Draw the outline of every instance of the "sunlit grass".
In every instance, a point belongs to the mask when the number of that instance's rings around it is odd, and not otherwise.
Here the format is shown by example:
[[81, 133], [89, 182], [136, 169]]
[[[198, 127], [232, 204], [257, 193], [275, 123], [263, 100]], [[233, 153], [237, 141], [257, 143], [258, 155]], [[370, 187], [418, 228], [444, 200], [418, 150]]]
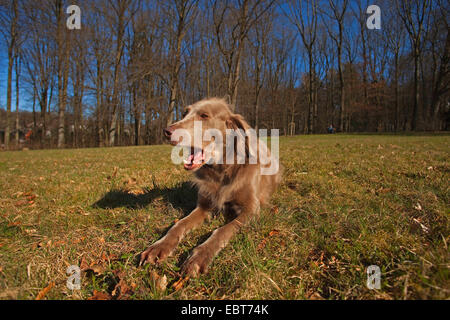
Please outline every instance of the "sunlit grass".
[[[0, 153], [0, 299], [32, 299], [52, 281], [56, 284], [44, 297], [50, 299], [88, 299], [95, 290], [118, 296], [114, 289], [121, 279], [130, 289], [121, 298], [146, 299], [357, 299], [449, 298], [449, 189], [450, 167], [449, 160], [450, 136], [319, 135], [281, 138], [280, 158], [286, 169], [283, 183], [272, 199], [272, 207], [264, 209], [260, 219], [247, 226], [215, 259], [207, 275], [187, 282], [177, 292], [171, 285], [179, 279], [179, 267], [194, 247], [204, 240], [213, 229], [224, 222], [220, 216], [187, 236], [168, 261], [158, 266], [137, 267], [137, 256], [150, 244], [161, 237], [170, 226], [195, 206], [196, 191], [187, 184], [190, 175], [170, 161], [170, 146], [156, 146], [97, 149], [29, 151]], [[73, 292], [66, 288], [66, 270], [68, 265], [87, 265], [89, 270], [82, 273], [82, 288]], [[377, 264], [382, 270], [382, 286], [380, 290], [369, 290], [366, 286], [366, 267]], [[168, 284], [165, 290], [158, 289], [149, 273], [153, 270], [160, 276], [167, 276]]]

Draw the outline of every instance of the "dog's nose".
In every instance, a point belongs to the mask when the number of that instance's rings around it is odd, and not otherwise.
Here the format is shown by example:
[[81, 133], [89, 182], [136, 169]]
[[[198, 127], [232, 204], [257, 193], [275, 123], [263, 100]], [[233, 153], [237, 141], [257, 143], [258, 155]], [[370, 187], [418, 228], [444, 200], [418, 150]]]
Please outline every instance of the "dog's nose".
[[163, 130], [164, 134], [167, 138], [170, 138], [173, 132], [173, 128], [171, 127], [167, 127], [169, 128], [166, 128]]

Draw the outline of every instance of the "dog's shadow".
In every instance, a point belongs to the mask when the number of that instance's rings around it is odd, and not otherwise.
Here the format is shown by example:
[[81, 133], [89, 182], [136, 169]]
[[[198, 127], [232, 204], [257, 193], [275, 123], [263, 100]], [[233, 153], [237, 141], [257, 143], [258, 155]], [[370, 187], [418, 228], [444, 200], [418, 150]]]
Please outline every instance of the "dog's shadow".
[[170, 204], [175, 209], [182, 210], [184, 217], [195, 208], [197, 195], [196, 189], [188, 182], [182, 182], [171, 188], [155, 186], [152, 188], [146, 188], [142, 194], [134, 194], [124, 190], [116, 189], [108, 192], [99, 200], [92, 205], [94, 208], [111, 209], [123, 207], [132, 209], [145, 208], [156, 199], [162, 197], [163, 201]]
[[[132, 209], [145, 208], [156, 199], [162, 197], [163, 201], [172, 205], [174, 209], [182, 210], [184, 216], [188, 215], [194, 208], [195, 210], [197, 195], [197, 189], [188, 182], [184, 182], [176, 185], [175, 187], [171, 188], [155, 186], [152, 188], [147, 188], [143, 194], [132, 194], [125, 190], [115, 189], [108, 192], [99, 200], [91, 206], [95, 208], [110, 209], [123, 207]], [[183, 253], [177, 265], [181, 267], [182, 263], [190, 254], [192, 250]], [[198, 239], [197, 245], [206, 240], [213, 232], [209, 232]], [[141, 251], [134, 256], [134, 264], [139, 267], [140, 255]], [[161, 230], [161, 236], [165, 235], [172, 226], [168, 226], [165, 230]]]

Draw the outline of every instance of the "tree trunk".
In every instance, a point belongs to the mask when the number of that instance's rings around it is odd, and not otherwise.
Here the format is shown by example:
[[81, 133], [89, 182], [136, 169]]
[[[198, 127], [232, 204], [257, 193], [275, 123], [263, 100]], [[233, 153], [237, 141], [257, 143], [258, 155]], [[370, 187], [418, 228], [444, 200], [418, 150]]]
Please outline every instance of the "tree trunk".
[[16, 104], [15, 117], [16, 115], [15, 124], [15, 131], [16, 129], [15, 136], [15, 143], [17, 148], [19, 145], [19, 95], [19, 88], [20, 68], [20, 64], [19, 57], [16, 53], [15, 61], [16, 81]]
[[419, 51], [417, 47], [414, 50], [414, 91], [413, 93], [414, 97], [414, 101], [412, 119], [411, 130], [414, 131], [419, 130], [419, 117], [420, 119], [419, 110], [419, 57]]
[[395, 76], [394, 80], [395, 90], [395, 131], [398, 132], [400, 127], [400, 122], [399, 124], [400, 119], [399, 96], [399, 55], [398, 51], [396, 52], [395, 53]]
[[16, 44], [17, 22], [17, 0], [14, 0], [12, 5], [13, 7], [13, 15], [10, 27], [10, 40], [8, 44], [8, 59], [7, 82], [7, 102], [6, 123], [4, 141], [6, 151], [9, 148], [10, 136], [11, 126], [11, 122], [12, 84], [12, 73], [14, 56], [14, 52]]
[[123, 37], [125, 30], [125, 10], [127, 9], [122, 7], [118, 9], [117, 33], [116, 48], [114, 68], [113, 94], [112, 99], [112, 117], [110, 125], [109, 136], [109, 146], [111, 147], [115, 145], [116, 130], [119, 114], [119, 87], [120, 65], [123, 53]]

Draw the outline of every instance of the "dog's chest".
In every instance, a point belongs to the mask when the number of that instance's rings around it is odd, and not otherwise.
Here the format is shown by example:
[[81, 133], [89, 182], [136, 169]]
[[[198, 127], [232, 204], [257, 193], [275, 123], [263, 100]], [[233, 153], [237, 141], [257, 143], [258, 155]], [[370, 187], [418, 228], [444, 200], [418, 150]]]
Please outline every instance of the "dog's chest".
[[199, 193], [204, 197], [210, 200], [212, 206], [218, 209], [223, 209], [225, 203], [231, 201], [232, 197], [232, 193], [230, 187], [221, 183], [217, 181], [206, 180], [200, 179], [195, 179], [194, 181], [198, 188]]

